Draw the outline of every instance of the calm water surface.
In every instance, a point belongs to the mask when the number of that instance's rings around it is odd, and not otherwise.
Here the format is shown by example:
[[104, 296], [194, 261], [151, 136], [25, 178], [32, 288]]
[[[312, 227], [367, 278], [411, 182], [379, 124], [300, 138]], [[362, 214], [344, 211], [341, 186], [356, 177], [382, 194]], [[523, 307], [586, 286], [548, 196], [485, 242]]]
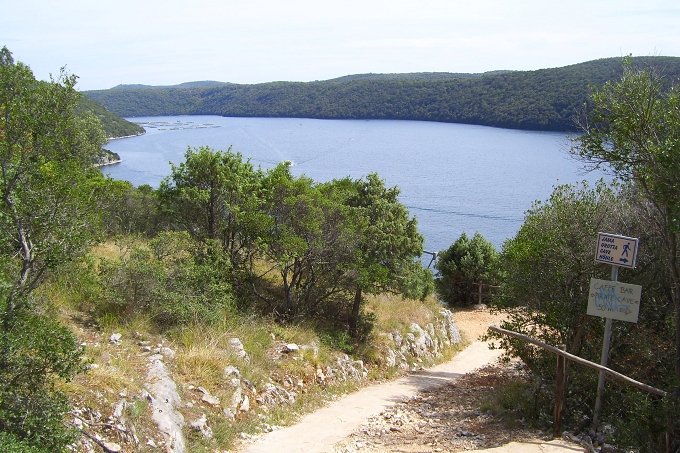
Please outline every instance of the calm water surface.
[[108, 148], [120, 154], [122, 163], [104, 168], [104, 172], [115, 178], [156, 187], [170, 171], [169, 162], [180, 163], [188, 146], [209, 146], [223, 151], [231, 147], [261, 167], [268, 168], [283, 160], [292, 160], [294, 174], [304, 174], [318, 181], [344, 177], [359, 178], [376, 171], [390, 186], [400, 186], [402, 201], [417, 219], [428, 250], [444, 250], [464, 232], [472, 236], [477, 230], [498, 247], [518, 231], [524, 214], [534, 200], [547, 198], [556, 184], [598, 179], [599, 175], [583, 173], [579, 164], [568, 156], [570, 142], [567, 134], [512, 130], [468, 125], [410, 121], [243, 118], [228, 118], [213, 116], [136, 117], [130, 119], [143, 125], [147, 131], [146, 135], [110, 141]]

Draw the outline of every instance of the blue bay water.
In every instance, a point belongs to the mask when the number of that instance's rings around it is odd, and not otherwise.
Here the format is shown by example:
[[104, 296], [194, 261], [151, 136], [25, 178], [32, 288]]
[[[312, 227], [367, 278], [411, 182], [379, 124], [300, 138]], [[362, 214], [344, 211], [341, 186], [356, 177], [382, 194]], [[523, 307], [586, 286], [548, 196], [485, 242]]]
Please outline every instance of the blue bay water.
[[304, 174], [320, 182], [345, 177], [360, 178], [376, 171], [390, 186], [398, 186], [401, 191], [400, 199], [417, 219], [428, 250], [439, 251], [449, 247], [464, 231], [470, 235], [478, 231], [498, 247], [515, 235], [533, 201], [546, 199], [556, 184], [597, 180], [601, 175], [583, 172], [580, 164], [569, 156], [570, 136], [563, 133], [523, 131], [469, 125], [411, 121], [282, 119], [268, 118], [229, 118], [213, 116], [174, 116], [164, 117], [130, 118], [146, 127], [146, 135], [110, 141], [107, 148], [120, 154], [124, 162], [102, 169], [112, 177], [131, 181], [134, 185], [149, 184], [156, 187], [170, 171], [169, 162], [180, 163], [188, 146], [207, 146], [224, 151], [230, 147], [263, 168], [269, 168], [284, 160], [292, 161], [294, 174]]

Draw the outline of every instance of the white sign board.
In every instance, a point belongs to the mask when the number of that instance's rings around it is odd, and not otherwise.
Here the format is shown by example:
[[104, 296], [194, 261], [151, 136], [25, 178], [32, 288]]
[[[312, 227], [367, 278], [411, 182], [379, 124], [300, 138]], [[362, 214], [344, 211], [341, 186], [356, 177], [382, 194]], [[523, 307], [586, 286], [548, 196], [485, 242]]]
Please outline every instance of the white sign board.
[[635, 268], [638, 248], [638, 239], [623, 236], [599, 232], [598, 236], [595, 261], [628, 268]]
[[588, 303], [587, 314], [590, 315], [636, 323], [638, 319], [638, 317], [642, 286], [611, 281], [596, 279], [592, 278], [590, 284], [590, 289]]

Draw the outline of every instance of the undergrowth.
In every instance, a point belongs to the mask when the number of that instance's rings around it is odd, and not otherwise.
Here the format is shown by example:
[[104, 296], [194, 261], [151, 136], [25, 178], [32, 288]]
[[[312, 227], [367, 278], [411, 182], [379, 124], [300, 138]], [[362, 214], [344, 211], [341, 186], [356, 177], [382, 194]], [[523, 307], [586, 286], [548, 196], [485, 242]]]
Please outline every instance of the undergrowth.
[[[321, 385], [317, 381], [316, 371], [334, 363], [337, 356], [347, 354], [368, 364], [370, 381], [394, 376], [397, 371], [381, 366], [380, 346], [383, 337], [377, 332], [406, 332], [413, 322], [423, 326], [433, 321], [439, 308], [433, 297], [421, 302], [390, 295], [370, 296], [365, 304], [365, 341], [358, 342], [348, 337], [344, 324], [321, 319], [303, 319], [298, 322], [281, 323], [276, 317], [226, 307], [206, 321], [160, 325], [152, 312], [120, 310], [117, 302], [112, 304], [103, 272], [110, 272], [111, 266], [125, 259], [130, 250], [147, 247], [138, 237], [99, 245], [84, 259], [71, 264], [60, 273], [53, 275], [37, 294], [48, 300], [56, 316], [69, 326], [84, 347], [88, 370], [60, 387], [68, 394], [74, 408], [85, 408], [100, 413], [105, 420], [119, 401], [126, 400], [125, 418], [134, 426], [140, 441], [140, 451], [144, 451], [146, 442], [158, 434], [152, 420], [148, 401], [142, 397], [149, 355], [163, 345], [175, 351], [174, 359], [166, 361], [184, 404], [179, 408], [188, 423], [205, 413], [215, 438], [208, 440], [186, 427], [187, 448], [191, 451], [212, 451], [216, 448], [233, 448], [240, 440], [241, 433], [257, 434], [266, 426], [289, 425], [304, 414], [321, 406], [340, 395], [356, 389], [361, 383], [354, 380], [332, 380]], [[233, 421], [223, 415], [221, 407], [231, 401], [234, 391], [225, 378], [225, 368], [229, 366], [237, 367], [243, 380], [258, 389], [273, 381], [280, 382], [285, 376], [295, 384], [288, 390], [296, 393], [295, 403], [263, 407], [251, 400], [251, 411], [238, 413]], [[224, 403], [216, 408], [202, 403], [199, 386]], [[235, 338], [239, 339], [248, 355], [245, 359], [238, 356], [229, 342]], [[291, 342], [302, 347], [295, 355], [281, 352]], [[114, 332], [122, 337], [118, 345], [109, 340]], [[344, 315], [336, 308], [331, 307], [338, 319]]]

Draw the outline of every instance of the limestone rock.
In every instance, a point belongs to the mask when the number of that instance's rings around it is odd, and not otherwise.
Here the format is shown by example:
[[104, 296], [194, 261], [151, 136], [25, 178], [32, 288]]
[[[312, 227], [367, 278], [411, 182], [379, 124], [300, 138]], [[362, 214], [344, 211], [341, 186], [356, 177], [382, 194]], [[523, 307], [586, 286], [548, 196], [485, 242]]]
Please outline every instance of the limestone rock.
[[232, 421], [235, 420], [235, 413], [229, 408], [223, 408], [223, 414], [227, 419]]
[[230, 378], [232, 377], [240, 379], [241, 375], [240, 371], [235, 367], [230, 365], [226, 367], [225, 368], [223, 374], [225, 378]]
[[250, 401], [248, 396], [246, 395], [244, 395], [239, 408], [241, 412], [249, 412], [250, 410]]
[[117, 453], [122, 451], [122, 447], [118, 444], [113, 442], [104, 442], [103, 445], [103, 449], [104, 447], [105, 451], [113, 453]]
[[165, 358], [170, 360], [174, 359], [176, 355], [175, 351], [168, 347], [163, 347], [159, 348], [159, 353]]
[[191, 423], [191, 427], [196, 431], [201, 432], [204, 438], [209, 439], [213, 438], [213, 433], [212, 429], [208, 426], [207, 422], [207, 418], [205, 414], [202, 414], [199, 418]]
[[120, 400], [116, 405], [114, 408], [113, 417], [117, 419], [121, 417], [126, 406], [126, 401], [124, 400]]
[[279, 404], [292, 404], [295, 402], [295, 398], [292, 393], [271, 383], [266, 383], [256, 401], [262, 405], [273, 406]]
[[211, 395], [203, 395], [202, 400], [202, 401], [213, 406], [217, 406], [221, 403], [220, 402], [219, 398], [216, 397]]
[[181, 400], [177, 391], [176, 385], [162, 360], [163, 356], [159, 354], [155, 354], [149, 357], [149, 367], [146, 379], [144, 397], [150, 401], [152, 409], [152, 418], [165, 439], [167, 450], [174, 453], [184, 453], [185, 445], [182, 429], [184, 422], [183, 415], [175, 409], [181, 405]]
[[247, 354], [243, 345], [239, 338], [230, 338], [229, 343], [229, 344], [235, 353], [237, 357], [238, 357], [245, 360], [249, 360], [248, 354]]
[[300, 346], [294, 343], [290, 343], [285, 345], [282, 352], [289, 353], [296, 352], [300, 350]]
[[118, 333], [114, 333], [110, 336], [109, 341], [110, 343], [116, 345], [120, 345], [122, 342], [122, 334]]
[[318, 367], [317, 366], [315, 373], [316, 377], [318, 382], [322, 384], [326, 381], [326, 377], [324, 374], [322, 369]]
[[429, 355], [433, 347], [434, 343], [430, 334], [416, 323], [412, 323], [410, 327], [410, 332], [407, 336], [410, 352], [416, 357], [423, 357]]
[[240, 385], [236, 386], [233, 394], [232, 394], [230, 407], [231, 407], [233, 411], [234, 411], [238, 410], [239, 406], [241, 403], [243, 399], [243, 393], [242, 388]]
[[453, 314], [450, 310], [442, 308], [439, 313], [443, 320], [445, 330], [450, 341], [454, 344], [460, 343], [462, 340], [459, 330], [453, 318]]

